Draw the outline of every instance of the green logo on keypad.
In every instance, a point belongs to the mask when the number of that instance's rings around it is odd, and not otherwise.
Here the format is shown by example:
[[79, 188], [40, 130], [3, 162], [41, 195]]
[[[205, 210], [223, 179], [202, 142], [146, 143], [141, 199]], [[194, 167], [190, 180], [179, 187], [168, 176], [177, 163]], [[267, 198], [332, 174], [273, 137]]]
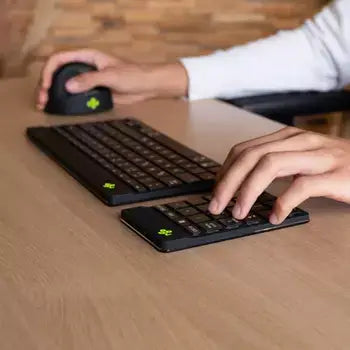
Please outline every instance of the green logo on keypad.
[[117, 186], [113, 183], [108, 183], [108, 182], [104, 184], [103, 187], [103, 188], [111, 190], [114, 190], [116, 187]]
[[160, 235], [167, 236], [165, 237], [172, 236], [173, 232], [172, 230], [162, 229], [157, 233]]
[[87, 107], [93, 110], [95, 110], [100, 106], [100, 102], [97, 98], [93, 97], [86, 103]]

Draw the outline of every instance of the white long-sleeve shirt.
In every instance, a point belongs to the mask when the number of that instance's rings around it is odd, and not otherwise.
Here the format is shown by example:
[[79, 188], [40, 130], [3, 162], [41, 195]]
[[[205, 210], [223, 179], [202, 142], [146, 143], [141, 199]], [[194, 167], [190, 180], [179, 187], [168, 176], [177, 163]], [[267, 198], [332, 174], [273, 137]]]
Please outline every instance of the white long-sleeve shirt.
[[229, 98], [284, 91], [299, 91], [312, 90], [323, 91], [339, 89], [350, 83], [350, 0], [336, 0], [313, 18], [296, 30], [282, 31], [271, 37], [223, 51], [219, 51], [207, 56], [194, 57], [180, 59], [189, 74], [189, 100], [208, 98]]

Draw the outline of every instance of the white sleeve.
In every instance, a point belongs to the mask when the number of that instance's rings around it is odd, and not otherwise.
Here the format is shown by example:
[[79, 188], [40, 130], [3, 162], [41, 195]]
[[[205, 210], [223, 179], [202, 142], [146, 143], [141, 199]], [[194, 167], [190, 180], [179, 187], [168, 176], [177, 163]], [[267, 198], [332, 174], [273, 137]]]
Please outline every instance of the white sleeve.
[[325, 91], [340, 88], [350, 83], [350, 0], [337, 0], [298, 29], [289, 31], [282, 31], [273, 36], [241, 46], [235, 47], [225, 51], [218, 51], [210, 55], [180, 59], [189, 74], [189, 96], [191, 100], [207, 98], [229, 98], [284, 91], [299, 91], [312, 90]]

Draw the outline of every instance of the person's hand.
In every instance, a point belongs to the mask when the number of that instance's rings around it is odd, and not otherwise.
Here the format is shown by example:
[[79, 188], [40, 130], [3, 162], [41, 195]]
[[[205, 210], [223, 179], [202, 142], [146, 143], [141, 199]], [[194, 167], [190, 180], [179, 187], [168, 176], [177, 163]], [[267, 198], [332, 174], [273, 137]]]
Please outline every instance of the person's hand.
[[95, 50], [84, 49], [82, 50], [62, 52], [51, 56], [45, 65], [42, 72], [38, 90], [37, 108], [41, 110], [45, 107], [48, 99], [48, 91], [51, 85], [54, 72], [61, 66], [68, 63], [77, 61], [95, 65], [99, 71], [82, 74], [68, 81], [65, 88], [72, 93], [77, 93], [86, 91], [98, 86], [105, 86], [112, 90], [114, 102], [117, 104], [128, 104], [144, 100], [155, 97], [178, 97], [187, 95], [188, 83], [187, 74], [184, 67], [180, 63], [166, 64], [141, 64], [131, 63]]
[[217, 183], [209, 209], [214, 214], [220, 214], [234, 196], [238, 194], [237, 200], [232, 215], [237, 219], [244, 219], [259, 196], [270, 184], [275, 178], [294, 176], [293, 182], [276, 201], [269, 220], [274, 225], [282, 223], [293, 209], [309, 197], [326, 197], [340, 201], [350, 203], [350, 141], [326, 136], [310, 132], [306, 132], [290, 126], [275, 133], [242, 143], [233, 147], [218, 175]]

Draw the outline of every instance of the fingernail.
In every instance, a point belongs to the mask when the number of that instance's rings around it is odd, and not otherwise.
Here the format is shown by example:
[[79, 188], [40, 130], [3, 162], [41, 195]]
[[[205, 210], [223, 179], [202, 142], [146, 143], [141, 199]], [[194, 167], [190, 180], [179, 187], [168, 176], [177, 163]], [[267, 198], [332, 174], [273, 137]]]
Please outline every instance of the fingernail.
[[240, 205], [237, 203], [236, 203], [233, 209], [233, 216], [238, 219], [240, 219], [242, 210], [241, 209]]
[[270, 219], [270, 223], [273, 225], [278, 225], [279, 223], [279, 221], [276, 215], [277, 214], [272, 213], [274, 214], [271, 214]]
[[76, 91], [79, 89], [79, 83], [74, 80], [69, 80], [71, 81], [68, 81], [66, 85], [66, 89], [71, 92], [75, 92]]
[[218, 214], [219, 209], [219, 205], [218, 201], [214, 198], [215, 199], [212, 199], [209, 205], [208, 210], [213, 214]]

